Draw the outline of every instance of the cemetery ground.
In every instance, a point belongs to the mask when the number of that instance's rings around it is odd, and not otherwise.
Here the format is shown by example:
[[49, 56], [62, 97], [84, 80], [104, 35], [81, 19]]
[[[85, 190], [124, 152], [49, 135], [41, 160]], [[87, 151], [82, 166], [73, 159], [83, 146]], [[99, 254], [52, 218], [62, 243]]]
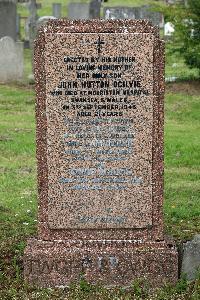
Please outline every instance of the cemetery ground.
[[[26, 79], [22, 84], [0, 85], [0, 147], [1, 151], [0, 166], [1, 189], [0, 196], [0, 299], [44, 299], [106, 299], [186, 299], [200, 299], [200, 275], [192, 283], [187, 283], [183, 275], [175, 287], [167, 286], [160, 290], [154, 292], [154, 296], [150, 296], [148, 289], [148, 283], [142, 280], [134, 281], [131, 287], [127, 290], [120, 288], [107, 289], [99, 286], [91, 286], [82, 278], [78, 284], [65, 289], [39, 289], [26, 285], [23, 281], [23, 269], [22, 258], [26, 239], [37, 234], [37, 193], [35, 147], [35, 127], [34, 104], [35, 99], [34, 86], [28, 84]], [[197, 77], [195, 71], [190, 71], [179, 57], [169, 57], [167, 67], [167, 78], [172, 75], [181, 76], [184, 80], [173, 83], [168, 83], [166, 87], [165, 106], [165, 198], [164, 207], [165, 229], [166, 235], [172, 235], [180, 248], [183, 242], [192, 238], [196, 233], [200, 232], [199, 208], [200, 196], [199, 190], [200, 184], [199, 176], [200, 170], [200, 144], [199, 133], [200, 125], [199, 121], [200, 109], [200, 82], [191, 78]], [[25, 51], [26, 64], [25, 75], [30, 74], [30, 53]]]

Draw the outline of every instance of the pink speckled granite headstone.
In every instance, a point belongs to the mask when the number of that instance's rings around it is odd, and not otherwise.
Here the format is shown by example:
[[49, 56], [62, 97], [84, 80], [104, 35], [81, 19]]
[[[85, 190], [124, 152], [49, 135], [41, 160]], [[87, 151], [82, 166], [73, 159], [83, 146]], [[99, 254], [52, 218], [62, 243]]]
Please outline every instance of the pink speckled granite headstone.
[[42, 286], [68, 285], [71, 281], [77, 281], [82, 273], [91, 283], [100, 282], [106, 285], [129, 285], [136, 277], [145, 277], [152, 284], [159, 286], [168, 281], [175, 282], [177, 275], [177, 253], [174, 244], [164, 241], [162, 221], [163, 185], [163, 128], [164, 64], [163, 43], [159, 38], [158, 30], [146, 21], [121, 20], [115, 21], [56, 21], [48, 23], [41, 31], [35, 45], [35, 70], [37, 101], [36, 109], [37, 133], [38, 182], [39, 192], [39, 239], [29, 239], [25, 252], [24, 262], [25, 266], [25, 277], [29, 282]]

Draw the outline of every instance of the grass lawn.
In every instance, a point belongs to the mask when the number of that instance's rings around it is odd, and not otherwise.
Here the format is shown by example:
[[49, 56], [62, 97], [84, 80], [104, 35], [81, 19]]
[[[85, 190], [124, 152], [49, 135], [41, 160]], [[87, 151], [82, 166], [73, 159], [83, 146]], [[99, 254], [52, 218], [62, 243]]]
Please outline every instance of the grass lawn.
[[[70, 290], [40, 290], [24, 286], [22, 278], [22, 255], [27, 237], [36, 234], [37, 215], [36, 200], [37, 196], [36, 179], [35, 144], [34, 93], [33, 88], [23, 85], [0, 85], [0, 116], [1, 120], [0, 131], [0, 148], [1, 152], [0, 165], [1, 188], [0, 195], [0, 231], [1, 241], [0, 245], [1, 255], [1, 262], [0, 283], [2, 287], [0, 293], [0, 299], [129, 299], [138, 293], [144, 295], [145, 291], [140, 289], [139, 285], [135, 284], [130, 291], [124, 291], [120, 289], [110, 291], [99, 287], [90, 287], [84, 281], [77, 286], [72, 286]], [[199, 217], [200, 209], [200, 181], [199, 177], [200, 171], [200, 141], [199, 137], [200, 127], [199, 117], [200, 111], [200, 91], [199, 82], [191, 81], [168, 84], [165, 107], [165, 201], [164, 206], [165, 228], [166, 233], [171, 235], [179, 242], [191, 238], [195, 233], [200, 232], [200, 221]], [[167, 288], [159, 292], [164, 296], [154, 296], [154, 299], [198, 299], [197, 282], [187, 286], [183, 279], [176, 288]], [[163, 298], [171, 295], [172, 298]]]
[[[166, 97], [165, 110], [166, 115], [165, 122], [165, 206], [164, 204], [166, 231], [171, 234], [177, 239], [181, 239], [181, 240], [189, 238], [196, 232], [200, 232], [200, 175], [200, 138], [199, 140], [200, 126], [199, 118], [200, 110], [200, 91], [199, 82], [195, 82], [187, 83], [182, 82], [169, 85], [169, 92]], [[190, 90], [186, 93], [187, 89], [183, 90], [187, 85]]]
[[184, 62], [183, 56], [182, 58], [179, 52], [173, 52], [173, 46], [174, 48], [173, 40], [168, 40], [170, 41], [166, 41], [166, 59], [165, 76], [166, 78], [175, 77], [180, 80], [188, 80], [188, 78], [195, 79], [199, 78], [199, 70], [196, 68], [190, 69]]

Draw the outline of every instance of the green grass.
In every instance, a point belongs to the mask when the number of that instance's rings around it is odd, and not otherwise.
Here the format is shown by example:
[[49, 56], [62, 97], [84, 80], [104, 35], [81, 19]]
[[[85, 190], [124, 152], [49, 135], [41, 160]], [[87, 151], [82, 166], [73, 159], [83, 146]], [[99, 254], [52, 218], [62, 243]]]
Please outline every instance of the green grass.
[[170, 41], [166, 41], [166, 60], [165, 77], [175, 77], [179, 80], [196, 79], [200, 78], [199, 77], [199, 70], [196, 68], [190, 69], [185, 63], [183, 57], [181, 57], [179, 53], [175, 52], [174, 54], [173, 49], [174, 46], [173, 41], [168, 40]]
[[199, 216], [200, 214], [200, 154], [200, 141], [199, 137], [200, 129], [199, 117], [200, 109], [200, 96], [190, 96], [183, 94], [168, 94], [166, 100], [165, 106], [166, 112], [165, 141], [165, 214], [166, 226], [169, 232], [179, 239], [186, 239], [196, 232], [200, 230]]
[[[34, 140], [35, 128], [33, 108], [34, 106], [34, 95], [32, 90], [24, 89], [11, 86], [0, 85], [0, 92], [1, 125], [0, 130], [0, 146], [1, 156], [0, 167], [1, 179], [0, 202], [0, 212], [1, 210], [0, 220], [5, 226], [0, 226], [0, 231], [3, 237], [15, 236], [29, 233], [29, 228], [32, 233], [35, 223], [36, 197], [35, 174], [35, 147]], [[27, 229], [25, 223], [31, 224]]]

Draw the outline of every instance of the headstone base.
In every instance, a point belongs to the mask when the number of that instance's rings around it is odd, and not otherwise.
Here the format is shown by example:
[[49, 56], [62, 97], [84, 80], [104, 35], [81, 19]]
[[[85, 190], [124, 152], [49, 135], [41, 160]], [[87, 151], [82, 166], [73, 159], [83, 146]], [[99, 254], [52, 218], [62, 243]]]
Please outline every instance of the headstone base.
[[67, 286], [73, 282], [78, 282], [82, 276], [89, 282], [93, 284], [98, 283], [108, 287], [115, 286], [130, 286], [136, 278], [141, 278], [146, 279], [151, 288], [160, 287], [166, 283], [175, 283], [178, 277], [178, 256], [176, 248], [173, 244], [165, 241], [157, 242], [149, 242], [117, 240], [116, 241], [100, 240], [78, 241], [46, 241], [34, 239], [30, 239], [25, 250], [24, 261], [24, 272], [25, 280], [29, 283], [41, 287], [46, 287]]

